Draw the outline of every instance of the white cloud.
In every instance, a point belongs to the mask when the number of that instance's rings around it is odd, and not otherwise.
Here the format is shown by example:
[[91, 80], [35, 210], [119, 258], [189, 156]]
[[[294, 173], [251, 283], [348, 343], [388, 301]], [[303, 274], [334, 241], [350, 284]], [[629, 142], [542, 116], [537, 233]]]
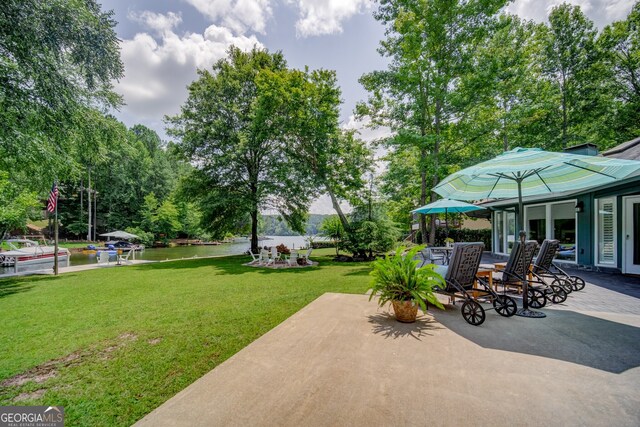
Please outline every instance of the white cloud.
[[355, 129], [359, 138], [366, 142], [377, 142], [392, 135], [391, 129], [385, 126], [373, 128], [369, 126], [371, 122], [369, 118], [365, 118], [362, 120], [356, 119], [355, 115], [350, 115], [348, 121], [342, 125], [342, 128], [347, 129]]
[[261, 33], [265, 33], [266, 22], [272, 15], [271, 0], [185, 0], [211, 21], [219, 23], [223, 26], [230, 28], [238, 34], [242, 34], [249, 30], [255, 31]]
[[131, 10], [128, 14], [128, 18], [132, 21], [140, 23], [150, 29], [155, 30], [157, 34], [161, 35], [166, 32], [170, 31], [183, 21], [182, 20], [181, 13], [168, 12], [166, 15], [149, 11], [137, 12]]
[[509, 12], [516, 14], [521, 17], [539, 22], [546, 22], [548, 15], [554, 7], [565, 2], [574, 5], [580, 6], [582, 12], [592, 20], [598, 28], [602, 28], [613, 21], [625, 19], [632, 7], [634, 0], [516, 0], [505, 9]]
[[172, 30], [180, 21], [180, 15], [170, 14], [164, 15], [144, 12], [133, 17], [159, 33], [156, 39], [147, 33], [138, 33], [133, 38], [121, 42], [121, 57], [125, 67], [125, 76], [116, 84], [116, 90], [123, 95], [126, 105], [122, 111], [126, 115], [157, 122], [166, 114], [177, 114], [180, 106], [187, 98], [187, 85], [197, 78], [196, 68], [208, 68], [217, 60], [224, 57], [229, 46], [234, 45], [243, 50], [249, 50], [254, 46], [263, 47], [255, 36], [235, 36], [229, 29], [212, 24], [201, 34], [188, 32], [180, 36]]
[[370, 0], [289, 0], [290, 5], [292, 3], [298, 5], [300, 18], [296, 23], [296, 29], [298, 36], [304, 37], [338, 33], [342, 33], [342, 22], [354, 15], [368, 11], [374, 3]]

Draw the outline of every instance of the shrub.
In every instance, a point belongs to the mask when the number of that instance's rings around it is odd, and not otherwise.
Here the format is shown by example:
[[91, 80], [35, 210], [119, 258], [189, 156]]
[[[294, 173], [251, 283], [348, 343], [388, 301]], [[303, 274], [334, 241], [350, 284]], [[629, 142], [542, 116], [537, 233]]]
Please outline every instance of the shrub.
[[[485, 248], [491, 248], [491, 229], [482, 230], [460, 229], [450, 229], [447, 236], [457, 242], [482, 242], [485, 244]], [[445, 240], [447, 237], [446, 229], [437, 228], [436, 231], [436, 246], [444, 246]]]
[[398, 231], [392, 223], [387, 220], [366, 221], [353, 222], [345, 238], [341, 243], [342, 247], [353, 254], [362, 257], [372, 257], [373, 253], [385, 252], [391, 249], [397, 241], [399, 237]]
[[333, 242], [329, 241], [313, 241], [311, 245], [312, 249], [332, 248], [335, 246]]
[[415, 301], [422, 309], [426, 310], [425, 300], [438, 307], [443, 308], [434, 293], [434, 287], [444, 287], [445, 283], [443, 278], [433, 270], [435, 266], [430, 264], [418, 269], [416, 268], [418, 262], [413, 259], [423, 247], [416, 246], [405, 254], [405, 247], [398, 247], [393, 255], [389, 254], [384, 258], [372, 262], [373, 270], [370, 274], [372, 278], [370, 300], [378, 295], [380, 307], [390, 301]]
[[290, 255], [290, 250], [286, 245], [282, 244], [276, 246], [278, 253], [286, 255]]

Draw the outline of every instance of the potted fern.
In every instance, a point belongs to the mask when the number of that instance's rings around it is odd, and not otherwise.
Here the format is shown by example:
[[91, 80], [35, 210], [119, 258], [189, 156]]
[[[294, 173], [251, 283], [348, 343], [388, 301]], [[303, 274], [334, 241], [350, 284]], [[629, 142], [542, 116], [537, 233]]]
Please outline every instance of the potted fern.
[[391, 300], [396, 318], [399, 322], [410, 323], [416, 321], [418, 306], [426, 311], [426, 301], [440, 308], [444, 308], [437, 298], [434, 292], [434, 287], [445, 287], [444, 278], [434, 271], [435, 265], [429, 264], [417, 269], [418, 261], [413, 259], [423, 247], [415, 247], [404, 254], [406, 247], [398, 247], [394, 254], [389, 254], [383, 259], [376, 260], [372, 265], [374, 270], [370, 273], [372, 277], [370, 300], [377, 296], [379, 305], [383, 306]]

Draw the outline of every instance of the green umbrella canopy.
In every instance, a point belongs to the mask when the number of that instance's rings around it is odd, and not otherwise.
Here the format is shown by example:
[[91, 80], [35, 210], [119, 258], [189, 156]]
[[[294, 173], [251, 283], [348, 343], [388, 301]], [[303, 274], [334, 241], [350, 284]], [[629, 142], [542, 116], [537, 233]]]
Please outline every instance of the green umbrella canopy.
[[[523, 196], [534, 196], [580, 190], [607, 184], [626, 177], [640, 170], [640, 162], [621, 159], [563, 153], [548, 152], [535, 148], [515, 148], [492, 159], [467, 168], [449, 175], [434, 188], [435, 192], [446, 198], [466, 200], [518, 198], [518, 230], [523, 230]], [[523, 308], [518, 310], [517, 314], [526, 317], [545, 317], [542, 313], [532, 311], [528, 309], [528, 284], [526, 278], [523, 282]], [[524, 244], [524, 233], [521, 231], [521, 244]]]
[[[451, 174], [437, 185], [433, 190], [444, 197], [461, 200], [500, 199], [542, 195], [589, 188], [606, 184], [626, 177], [635, 172], [640, 171], [640, 162], [620, 159], [543, 151], [537, 148], [515, 148], [492, 159]], [[518, 227], [522, 230], [522, 218], [518, 215], [519, 220]]]
[[413, 213], [432, 214], [445, 213], [461, 213], [485, 209], [485, 208], [464, 202], [458, 200], [444, 199], [440, 199], [435, 202], [425, 205], [410, 212]]

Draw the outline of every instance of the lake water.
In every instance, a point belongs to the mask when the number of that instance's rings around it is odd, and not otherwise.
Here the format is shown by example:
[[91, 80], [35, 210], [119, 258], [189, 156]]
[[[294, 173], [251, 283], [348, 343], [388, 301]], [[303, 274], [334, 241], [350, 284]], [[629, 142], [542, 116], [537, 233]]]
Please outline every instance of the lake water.
[[[234, 242], [208, 246], [180, 246], [169, 248], [149, 248], [142, 252], [135, 252], [135, 258], [137, 259], [157, 261], [199, 257], [229, 255], [236, 255], [244, 253], [248, 251], [250, 247], [250, 240], [246, 238], [237, 238]], [[281, 244], [285, 244], [289, 249], [303, 247], [308, 245], [306, 236], [266, 236], [267, 238], [259, 242], [259, 246], [272, 246]], [[93, 254], [71, 253], [70, 266], [91, 264], [97, 262], [97, 255]], [[49, 268], [53, 269], [53, 262], [49, 265], [44, 263], [33, 266], [23, 267], [22, 271], [27, 268], [31, 270], [43, 270]], [[4, 268], [0, 267], [0, 275], [14, 273], [15, 269], [11, 267]], [[314, 236], [314, 240], [322, 240], [324, 239]], [[64, 243], [59, 246], [64, 247]]]

